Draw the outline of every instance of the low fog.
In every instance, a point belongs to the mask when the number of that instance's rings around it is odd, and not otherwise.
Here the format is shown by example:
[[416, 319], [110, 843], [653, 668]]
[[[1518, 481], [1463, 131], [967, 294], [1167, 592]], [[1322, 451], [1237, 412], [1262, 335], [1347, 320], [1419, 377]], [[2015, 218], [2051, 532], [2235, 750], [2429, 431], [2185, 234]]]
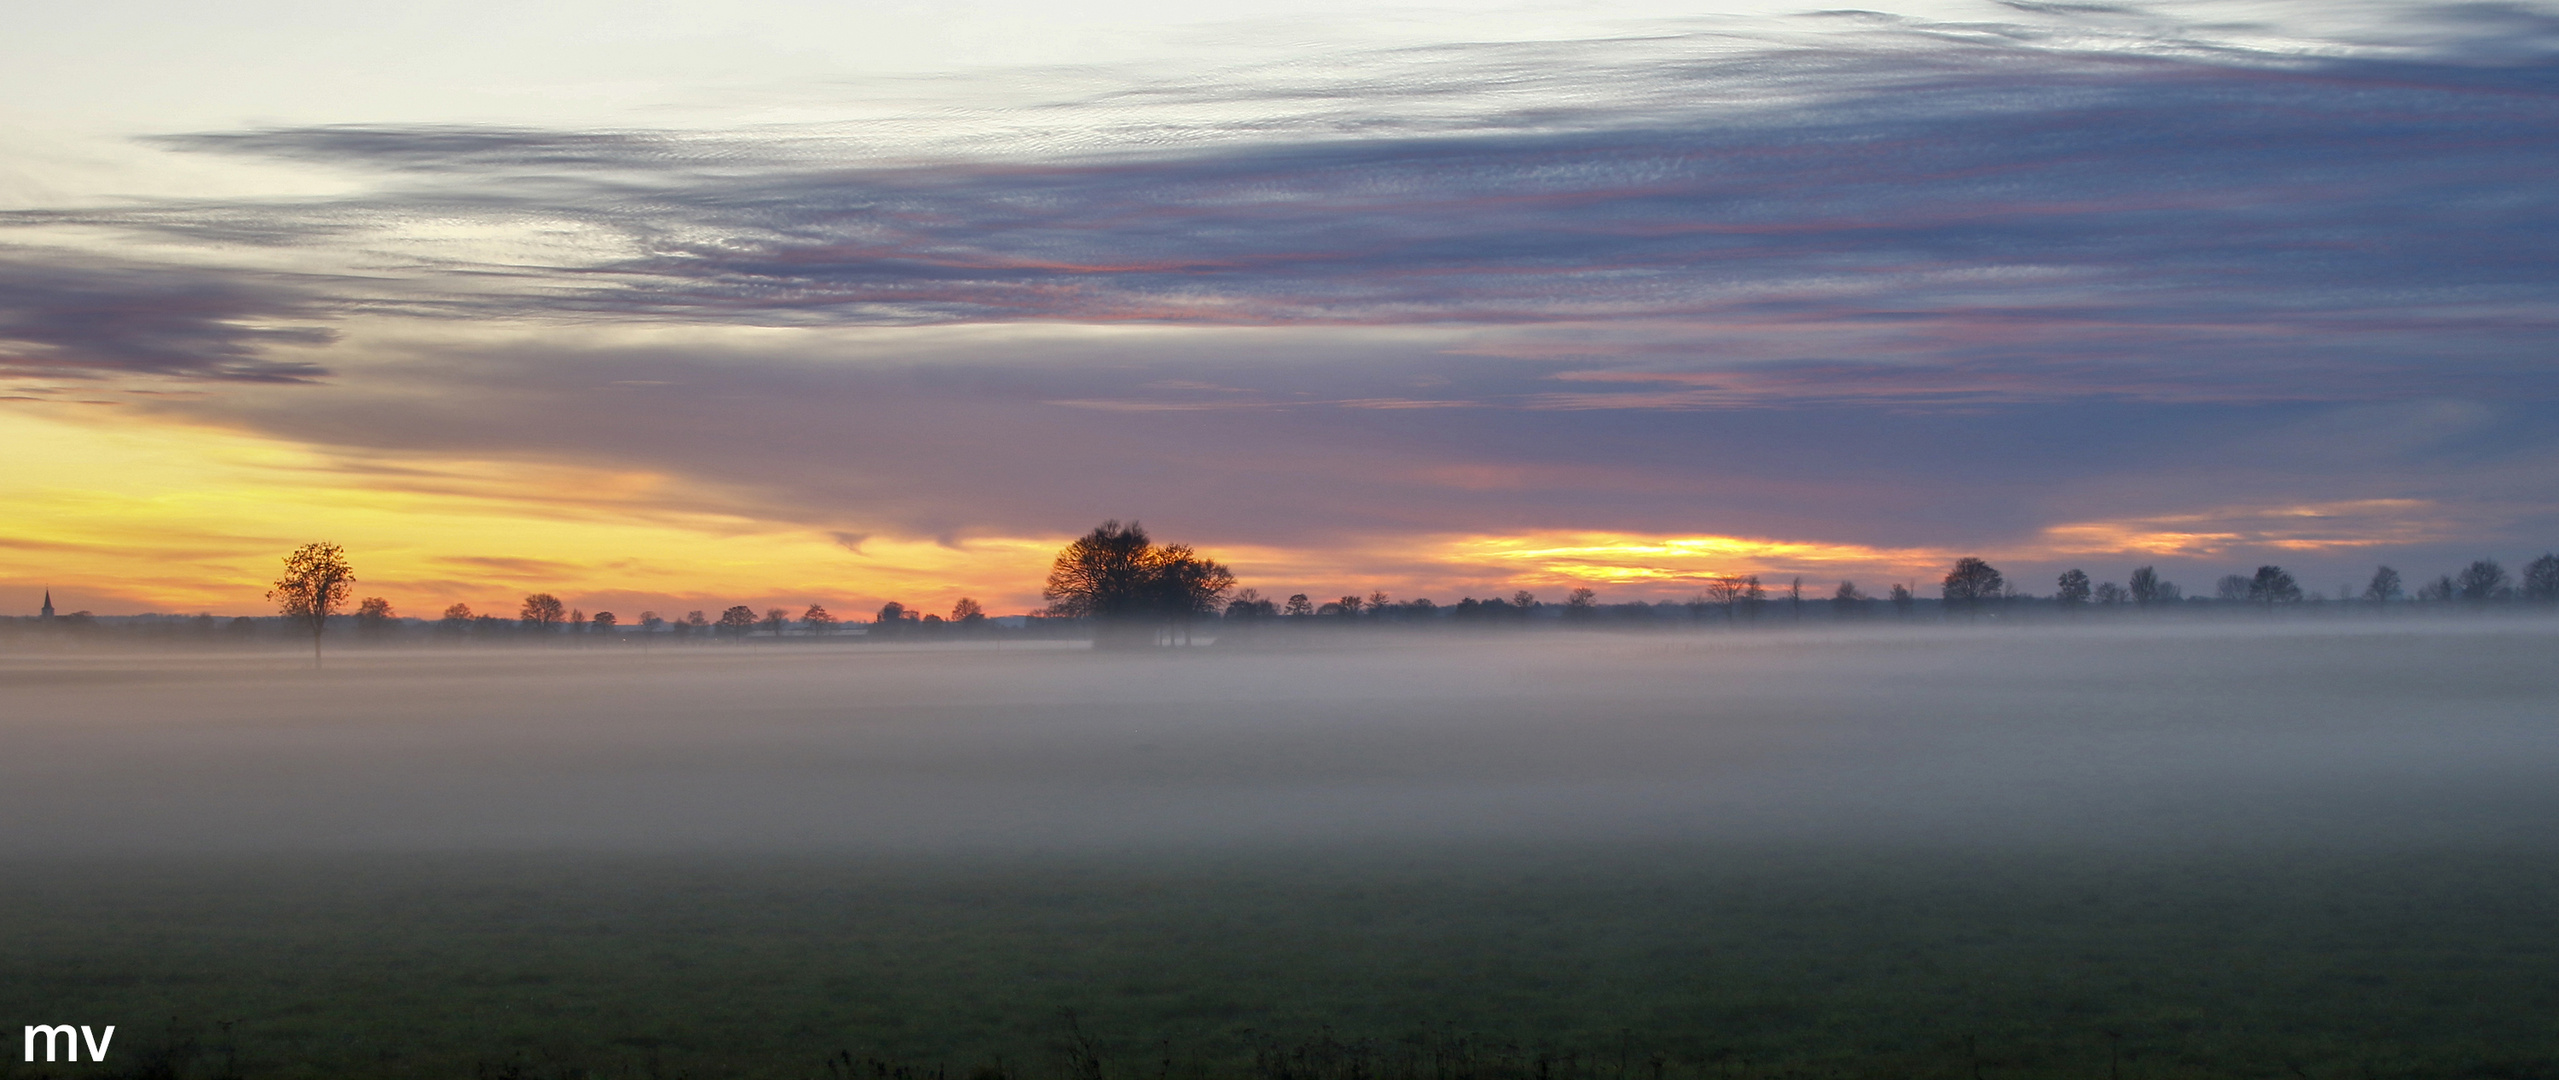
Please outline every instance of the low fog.
[[1500, 842], [1720, 841], [1988, 845], [2539, 845], [2559, 818], [2559, 625], [2531, 622], [2416, 623], [2392, 625], [1880, 630], [1796, 635], [1536, 633], [1463, 641], [1336, 637], [1262, 648], [1198, 648], [1125, 656], [1064, 645], [344, 651], [315, 673], [306, 657], [129, 652], [0, 657], [7, 757], [0, 759], [0, 854], [495, 850], [636, 851], [1126, 852]]

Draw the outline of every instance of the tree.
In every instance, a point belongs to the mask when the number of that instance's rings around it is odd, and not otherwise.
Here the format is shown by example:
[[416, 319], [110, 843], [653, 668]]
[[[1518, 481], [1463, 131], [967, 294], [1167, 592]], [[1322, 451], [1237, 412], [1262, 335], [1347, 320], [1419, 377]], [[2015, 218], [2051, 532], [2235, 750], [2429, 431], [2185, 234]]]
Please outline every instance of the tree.
[[1766, 600], [1766, 592], [1757, 575], [1745, 575], [1742, 580], [1739, 596], [1742, 613], [1748, 618], [1756, 620]]
[[644, 610], [640, 616], [640, 624], [643, 634], [654, 635], [660, 632], [660, 628], [665, 625], [665, 621], [657, 612]]
[[975, 627], [984, 623], [986, 619], [982, 606], [972, 598], [962, 597], [955, 603], [949, 618], [950, 622], [966, 627]]
[[525, 629], [541, 633], [550, 633], [564, 618], [564, 604], [556, 597], [547, 593], [527, 595], [522, 602], [519, 614], [519, 622]]
[[2109, 607], [2121, 605], [2129, 599], [2129, 591], [2123, 586], [2111, 581], [2097, 585], [2092, 595], [2096, 602]]
[[1796, 576], [1791, 580], [1787, 593], [1788, 608], [1790, 619], [1800, 621], [1802, 615], [1803, 597], [1803, 580], [1801, 576]]
[[1293, 594], [1287, 599], [1283, 614], [1289, 617], [1305, 617], [1310, 616], [1314, 613], [1314, 609], [1308, 596], [1304, 593]]
[[1125, 632], [1128, 628], [1169, 623], [1181, 629], [1199, 616], [1212, 613], [1234, 583], [1234, 574], [1224, 566], [1199, 555], [1186, 545], [1155, 546], [1138, 521], [1123, 526], [1114, 518], [1067, 545], [1054, 560], [1043, 592], [1052, 616], [1093, 619], [1104, 627], [1100, 643], [1134, 642]]
[[839, 621], [823, 606], [813, 603], [802, 613], [801, 620], [813, 635], [824, 636], [834, 634]]
[[2398, 572], [2386, 564], [2377, 568], [2363, 593], [2363, 599], [2377, 605], [2385, 605], [2403, 596], [2402, 578]]
[[312, 636], [315, 668], [321, 665], [321, 642], [327, 619], [348, 600], [355, 579], [354, 573], [339, 545], [321, 542], [302, 545], [284, 559], [285, 571], [266, 595], [287, 619], [306, 623]]
[[1889, 599], [1898, 616], [1906, 618], [1912, 614], [1915, 607], [1915, 592], [1910, 584], [1897, 583], [1890, 586]]
[[2154, 566], [2144, 566], [2134, 570], [2128, 579], [2128, 591], [2133, 602], [2140, 607], [2146, 607], [2160, 599], [2160, 580]]
[[444, 609], [440, 615], [438, 631], [443, 634], [458, 635], [465, 631], [473, 621], [474, 614], [466, 603], [457, 602]]
[[2458, 595], [2459, 587], [2452, 575], [2446, 574], [2420, 587], [2416, 594], [2416, 600], [2427, 602], [2444, 602], [2452, 600]]
[[2474, 562], [2464, 569], [2457, 580], [2459, 598], [2473, 604], [2507, 597], [2510, 593], [2508, 572], [2495, 560], [2483, 559]]
[[734, 639], [743, 639], [759, 621], [757, 613], [748, 605], [736, 605], [725, 608], [716, 624], [718, 631]]
[[617, 619], [613, 612], [607, 611], [600, 611], [593, 616], [591, 623], [593, 633], [601, 635], [608, 635], [614, 632], [617, 625]]
[[2298, 602], [2303, 598], [2303, 593], [2293, 575], [2278, 566], [2266, 565], [2258, 568], [2252, 578], [2248, 579], [2247, 598], [2270, 609], [2276, 604]]
[[2250, 576], [2231, 574], [2221, 577], [2216, 584], [2216, 599], [2223, 601], [2241, 601], [2250, 599], [2250, 590], [2253, 580]]
[[1861, 613], [1870, 601], [1869, 597], [1862, 593], [1853, 581], [1844, 580], [1839, 583], [1832, 596], [1832, 604], [1835, 617], [1845, 618], [1854, 616]]
[[1247, 588], [1240, 591], [1227, 605], [1224, 614], [1227, 619], [1252, 620], [1274, 617], [1278, 612], [1277, 605], [1261, 596], [1256, 589]]
[[2559, 554], [2546, 554], [2528, 564], [2522, 576], [2522, 594], [2526, 600], [2547, 604], [2559, 602]]
[[1976, 611], [1982, 601], [1999, 599], [2006, 585], [2002, 574], [1985, 561], [1976, 557], [1964, 557], [1946, 574], [1941, 583], [1942, 599], [1950, 606], [1960, 606], [1969, 612]]
[[1569, 592], [1566, 601], [1565, 618], [1577, 621], [1585, 621], [1591, 619], [1596, 613], [1596, 592], [1588, 587], [1576, 587]]
[[379, 597], [368, 597], [359, 602], [355, 615], [359, 634], [368, 637], [378, 637], [384, 633], [396, 615], [388, 601]]
[[2091, 580], [2084, 570], [2074, 568], [2066, 571], [2058, 577], [2055, 600], [2065, 606], [2075, 606], [2087, 603], [2092, 594]]
[[777, 638], [781, 637], [790, 620], [788, 611], [779, 607], [767, 609], [761, 621], [765, 629]]
[[1708, 581], [1706, 592], [1711, 601], [1721, 606], [1729, 624], [1736, 617], [1736, 606], [1744, 590], [1745, 582], [1742, 577], [1734, 575], [1718, 575]]

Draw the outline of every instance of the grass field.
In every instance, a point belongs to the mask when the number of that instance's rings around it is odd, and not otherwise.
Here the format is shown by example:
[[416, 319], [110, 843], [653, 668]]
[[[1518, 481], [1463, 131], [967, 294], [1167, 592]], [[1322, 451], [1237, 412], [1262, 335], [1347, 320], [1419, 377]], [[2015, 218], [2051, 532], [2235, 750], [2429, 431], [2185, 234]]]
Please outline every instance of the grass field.
[[[144, 660], [0, 671], [40, 711], [5, 720], [14, 750], [0, 774], [0, 1021], [119, 1025], [109, 1064], [0, 1064], [0, 1077], [832, 1077], [874, 1066], [1083, 1080], [1726, 1077], [2541, 1077], [2559, 1074], [2559, 843], [2553, 843], [2548, 632], [2258, 641], [2113, 638], [2095, 661], [2085, 640], [1839, 641], [1759, 653], [1654, 641], [1585, 643], [1536, 652], [1213, 658], [1140, 670], [1061, 655], [701, 659], [634, 690], [620, 670], [501, 659], [385, 659], [316, 681]], [[1989, 656], [2019, 673], [1993, 692], [1960, 695], [1962, 661]], [[714, 830], [814, 816], [837, 825], [724, 845]], [[1815, 676], [1846, 664], [1876, 680], [1826, 689]], [[1053, 707], [1023, 707], [1025, 664]], [[573, 700], [605, 700], [606, 714], [555, 714]]]
[[837, 860], [500, 857], [270, 859], [199, 863], [14, 865], [0, 897], [0, 1009], [13, 1016], [120, 1020], [135, 1063], [171, 1017], [202, 1046], [195, 1075], [216, 1075], [233, 1055], [242, 1076], [462, 1076], [515, 1063], [542, 1075], [824, 1076], [829, 1055], [1064, 1075], [1062, 1010], [1074, 1010], [1112, 1076], [1249, 1072], [1253, 1039], [1397, 1042], [1421, 1034], [1516, 1046], [1520, 1064], [1543, 1052], [1613, 1076], [1623, 1061], [1692, 1076], [2104, 1076], [2227, 1076], [2547, 1076], [2559, 1062], [2559, 858], [2490, 853], [2391, 857], [2238, 852], [2137, 863], [2063, 854], [1685, 850], [1195, 859], [1176, 865], [1110, 860], [978, 866], [888, 865]]

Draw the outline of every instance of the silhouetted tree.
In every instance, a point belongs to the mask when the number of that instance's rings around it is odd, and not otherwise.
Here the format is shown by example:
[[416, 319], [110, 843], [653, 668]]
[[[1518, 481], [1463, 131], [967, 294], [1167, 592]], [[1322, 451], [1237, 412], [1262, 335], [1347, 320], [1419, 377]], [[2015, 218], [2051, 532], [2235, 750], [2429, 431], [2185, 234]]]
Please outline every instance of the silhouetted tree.
[[266, 595], [287, 619], [306, 625], [312, 636], [315, 668], [321, 665], [321, 641], [327, 619], [344, 604], [355, 581], [354, 573], [339, 545], [316, 541], [296, 549], [284, 559], [285, 571]]
[[757, 613], [748, 605], [735, 605], [724, 609], [717, 623], [718, 630], [733, 639], [743, 639], [759, 621]]
[[1985, 561], [1976, 557], [1964, 557], [1946, 574], [1941, 583], [1943, 601], [1951, 607], [1960, 607], [1968, 612], [1975, 611], [1983, 601], [1999, 599], [2003, 592], [2005, 583], [2002, 574]]
[[1739, 598], [1741, 613], [1748, 619], [1756, 620], [1766, 602], [1767, 594], [1756, 574], [1743, 576]]
[[987, 620], [982, 607], [974, 598], [962, 597], [955, 603], [950, 616], [950, 622], [969, 628], [974, 628], [983, 624]]
[[767, 609], [761, 621], [764, 628], [776, 638], [781, 637], [790, 620], [788, 611], [779, 607]]
[[2472, 562], [2457, 578], [2458, 596], [2464, 601], [2478, 603], [2504, 598], [2510, 593], [2508, 572], [2497, 562], [2488, 558]]
[[1564, 616], [1575, 621], [1585, 621], [1591, 619], [1596, 613], [1596, 592], [1588, 587], [1576, 587], [1568, 593], [1565, 606]]
[[1290, 617], [1304, 617], [1311, 616], [1315, 611], [1306, 593], [1293, 594], [1287, 599], [1284, 614]]
[[1227, 619], [1252, 620], [1274, 617], [1278, 612], [1277, 605], [1261, 596], [1256, 589], [1247, 588], [1240, 591], [1228, 604], [1224, 614]]
[[833, 634], [837, 628], [838, 620], [823, 606], [813, 603], [802, 613], [801, 620], [814, 635], [825, 636]]
[[2452, 575], [2445, 574], [2419, 588], [2415, 598], [2423, 602], [2447, 602], [2456, 598], [2459, 591], [2458, 584]]
[[2058, 576], [2055, 600], [2066, 607], [2088, 603], [2092, 593], [2091, 580], [2084, 570], [2073, 568]]
[[665, 621], [657, 612], [644, 610], [640, 616], [640, 625], [644, 634], [654, 635], [660, 632], [660, 628], [665, 625]]
[[1833, 594], [1831, 601], [1835, 617], [1850, 617], [1861, 613], [1871, 598], [1861, 592], [1853, 581], [1843, 580], [1838, 585]]
[[1916, 598], [1914, 590], [1908, 584], [1896, 583], [1889, 588], [1889, 599], [1899, 617], [1908, 617], [1914, 612]]
[[617, 619], [614, 613], [609, 611], [598, 611], [591, 620], [592, 632], [601, 635], [609, 635], [617, 628]]
[[2133, 571], [2128, 580], [2128, 592], [2136, 606], [2145, 607], [2160, 600], [2160, 580], [2154, 566], [2143, 566]]
[[2095, 601], [2104, 606], [2118, 606], [2129, 600], [2129, 592], [2124, 586], [2111, 582], [2107, 582], [2097, 585], [2092, 595]]
[[519, 614], [519, 623], [528, 630], [547, 634], [564, 619], [564, 606], [560, 600], [551, 594], [542, 593], [525, 596]]
[[2216, 599], [2223, 601], [2244, 601], [2250, 598], [2249, 594], [2253, 579], [2248, 576], [2231, 574], [2221, 577], [2216, 584]]
[[2303, 593], [2293, 575], [2278, 566], [2266, 565], [2260, 567], [2248, 581], [2246, 598], [2270, 609], [2276, 604], [2297, 602], [2303, 599]]
[[2522, 594], [2526, 600], [2542, 603], [2559, 603], [2559, 554], [2544, 554], [2527, 565], [2522, 577]]
[[474, 614], [467, 604], [458, 602], [448, 606], [440, 615], [438, 629], [441, 634], [458, 635], [466, 630], [474, 619]]
[[711, 631], [711, 624], [702, 610], [694, 610], [688, 612], [680, 624], [676, 628], [679, 635], [687, 637], [701, 636]]
[[1354, 617], [1358, 615], [1364, 606], [1364, 599], [1356, 595], [1346, 595], [1333, 602], [1325, 605], [1335, 613], [1348, 617]]
[[1099, 642], [1135, 641], [1117, 628], [1167, 623], [1182, 631], [1198, 616], [1213, 613], [1235, 581], [1231, 570], [1199, 555], [1186, 545], [1155, 546], [1139, 523], [1110, 520], [1068, 545], [1054, 560], [1044, 593], [1054, 616], [1093, 619], [1102, 626]]
[[1719, 575], [1709, 580], [1707, 587], [1707, 596], [1722, 608], [1728, 624], [1737, 617], [1737, 606], [1745, 588], [1745, 579], [1736, 575]]
[[2401, 576], [2394, 568], [2384, 565], [2377, 568], [2363, 593], [2363, 599], [2377, 605], [2385, 605], [2401, 597], [2403, 593]]
[[360, 600], [355, 615], [358, 632], [367, 637], [378, 637], [385, 633], [396, 615], [388, 601], [379, 597], [369, 597]]

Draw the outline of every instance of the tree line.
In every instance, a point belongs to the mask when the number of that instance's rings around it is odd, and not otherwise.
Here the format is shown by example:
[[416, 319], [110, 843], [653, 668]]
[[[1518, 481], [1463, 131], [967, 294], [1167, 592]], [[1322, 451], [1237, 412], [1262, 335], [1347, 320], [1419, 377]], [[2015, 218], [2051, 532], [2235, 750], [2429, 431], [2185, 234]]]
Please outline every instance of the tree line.
[[[1184, 544], [1157, 545], [1138, 522], [1107, 521], [1067, 545], [1054, 559], [1042, 592], [1048, 606], [1027, 621], [1089, 625], [1104, 646], [1186, 644], [1201, 623], [1213, 621], [1242, 630], [1261, 624], [1341, 625], [1384, 622], [1495, 625], [1550, 618], [1569, 623], [1664, 616], [1738, 624], [1780, 613], [1793, 620], [1824, 607], [1837, 618], [1917, 614], [1922, 602], [1916, 582], [1892, 583], [1876, 596], [1849, 579], [1810, 593], [1801, 575], [1776, 585], [1754, 574], [1714, 575], [1688, 600], [1604, 605], [1591, 587], [1573, 587], [1559, 604], [1548, 604], [1527, 590], [1440, 605], [1427, 598], [1399, 601], [1381, 591], [1317, 600], [1302, 591], [1279, 599], [1242, 587], [1230, 569]], [[2481, 559], [2411, 587], [2398, 569], [2377, 566], [2360, 591], [2342, 585], [2334, 597], [2304, 587], [2292, 571], [2272, 564], [2218, 578], [2209, 597], [2191, 596], [2151, 565], [2132, 569], [2121, 582], [2097, 582], [2080, 567], [2063, 571], [2049, 594], [2033, 594], [1980, 557], [1961, 557], [1937, 581], [1936, 613], [1972, 617], [2032, 609], [2155, 609], [2241, 605], [2273, 610], [2307, 604], [2360, 603], [2369, 607], [2559, 605], [2559, 554], [2544, 553], [2513, 574], [2495, 559]], [[453, 603], [428, 625], [447, 638], [601, 634], [616, 640], [735, 641], [757, 635], [827, 637], [846, 629], [846, 623], [815, 602], [800, 612], [733, 604], [714, 617], [699, 609], [671, 619], [651, 609], [627, 623], [610, 610], [587, 615], [548, 593], [531, 593], [511, 618]], [[291, 552], [268, 595], [285, 624], [309, 635], [316, 666], [330, 621], [354, 594], [355, 572], [339, 545], [313, 542]], [[862, 629], [872, 639], [984, 633], [993, 627], [981, 604], [963, 596], [946, 617], [888, 601]], [[382, 597], [363, 597], [350, 614], [358, 638], [387, 638], [406, 623]], [[65, 628], [86, 629], [96, 621], [85, 611], [63, 618]], [[235, 638], [255, 632], [253, 620], [240, 617], [226, 627]], [[190, 623], [210, 635], [216, 620], [205, 614]]]

